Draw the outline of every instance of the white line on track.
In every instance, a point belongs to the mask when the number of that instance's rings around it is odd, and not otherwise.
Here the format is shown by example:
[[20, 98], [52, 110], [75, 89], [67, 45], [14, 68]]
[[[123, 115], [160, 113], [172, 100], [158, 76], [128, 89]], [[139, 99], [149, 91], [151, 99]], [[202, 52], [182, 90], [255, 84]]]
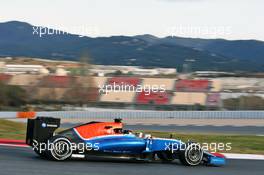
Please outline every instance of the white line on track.
[[223, 153], [226, 157], [228, 159], [240, 159], [255, 160], [264, 160], [264, 155], [248, 154], [244, 154], [228, 153]]
[[72, 154], [72, 156], [70, 157], [75, 158], [85, 158], [85, 155], [81, 154]]

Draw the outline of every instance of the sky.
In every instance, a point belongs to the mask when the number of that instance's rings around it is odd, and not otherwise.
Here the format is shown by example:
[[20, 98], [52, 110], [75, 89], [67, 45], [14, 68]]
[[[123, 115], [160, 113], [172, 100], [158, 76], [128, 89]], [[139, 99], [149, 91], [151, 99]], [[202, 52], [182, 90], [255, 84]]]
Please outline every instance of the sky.
[[264, 0], [44, 0], [1, 0], [0, 5], [0, 22], [13, 21], [13, 20], [27, 22], [33, 25], [53, 28], [65, 30], [69, 32], [93, 37], [119, 35], [130, 35], [151, 34], [159, 37], [174, 36], [201, 38], [223, 38], [232, 40], [241, 39], [251, 39], [264, 40], [264, 9]]

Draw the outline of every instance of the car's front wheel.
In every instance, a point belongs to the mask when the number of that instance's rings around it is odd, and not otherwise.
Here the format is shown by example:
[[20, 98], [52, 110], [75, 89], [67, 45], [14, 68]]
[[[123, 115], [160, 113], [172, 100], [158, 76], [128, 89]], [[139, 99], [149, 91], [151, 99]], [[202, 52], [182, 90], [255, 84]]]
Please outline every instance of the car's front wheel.
[[200, 164], [203, 158], [203, 151], [199, 144], [195, 143], [190, 143], [186, 144], [186, 149], [180, 151], [179, 159], [182, 164], [190, 166], [195, 166]]
[[60, 161], [65, 160], [71, 157], [72, 153], [72, 150], [71, 143], [68, 138], [60, 136], [56, 136], [51, 139], [50, 140], [50, 144], [52, 145], [48, 150], [48, 154], [51, 159]]

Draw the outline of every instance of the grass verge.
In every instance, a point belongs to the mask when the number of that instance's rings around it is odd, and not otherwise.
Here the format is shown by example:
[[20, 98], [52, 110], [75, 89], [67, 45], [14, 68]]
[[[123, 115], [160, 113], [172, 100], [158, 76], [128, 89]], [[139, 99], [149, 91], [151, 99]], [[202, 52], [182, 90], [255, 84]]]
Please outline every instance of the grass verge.
[[11, 139], [18, 139], [23, 140], [25, 139], [26, 129], [26, 124], [17, 122], [7, 121], [9, 120], [4, 120], [0, 119], [0, 138]]

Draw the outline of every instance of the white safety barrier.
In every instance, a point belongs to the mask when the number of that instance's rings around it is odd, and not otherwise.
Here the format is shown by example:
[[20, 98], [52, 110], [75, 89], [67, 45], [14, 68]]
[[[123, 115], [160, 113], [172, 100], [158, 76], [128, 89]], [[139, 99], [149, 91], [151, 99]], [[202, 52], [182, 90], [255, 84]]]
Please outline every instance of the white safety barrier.
[[[111, 119], [115, 118], [132, 119], [140, 119], [144, 118], [149, 119], [264, 119], [264, 111], [161, 111], [139, 110], [134, 110], [112, 109], [102, 109], [93, 108], [83, 111], [48, 111], [36, 112], [37, 116], [46, 116], [63, 118], [74, 119]], [[0, 112], [0, 118], [16, 118], [17, 112]]]

